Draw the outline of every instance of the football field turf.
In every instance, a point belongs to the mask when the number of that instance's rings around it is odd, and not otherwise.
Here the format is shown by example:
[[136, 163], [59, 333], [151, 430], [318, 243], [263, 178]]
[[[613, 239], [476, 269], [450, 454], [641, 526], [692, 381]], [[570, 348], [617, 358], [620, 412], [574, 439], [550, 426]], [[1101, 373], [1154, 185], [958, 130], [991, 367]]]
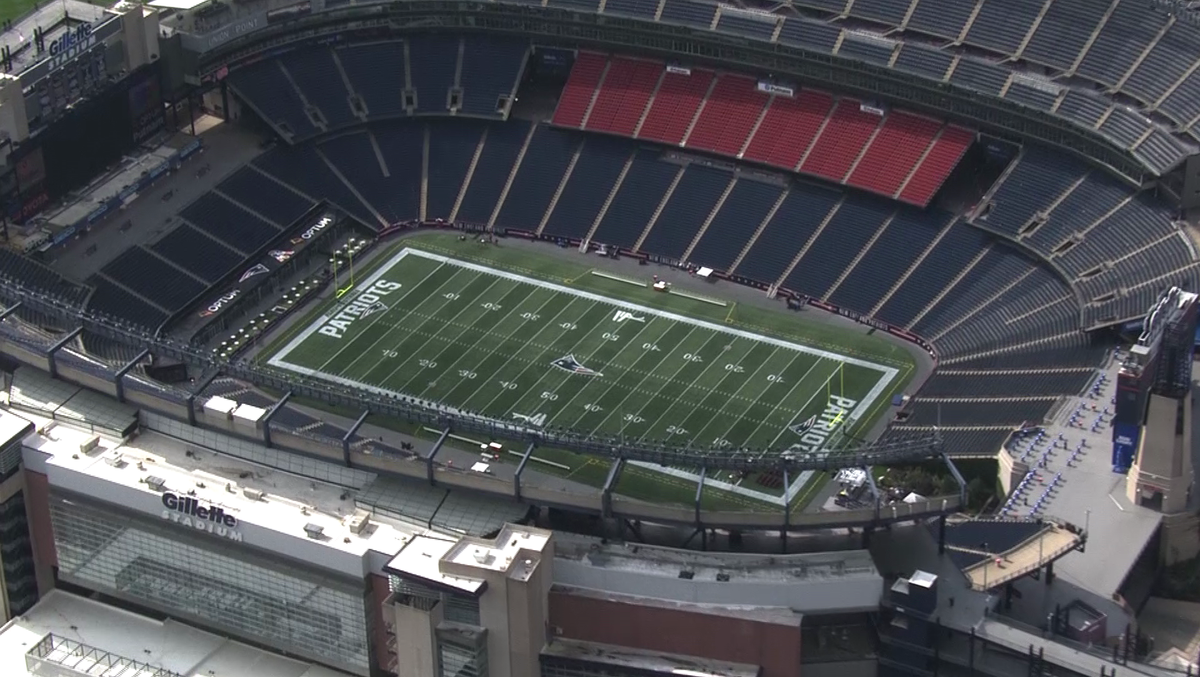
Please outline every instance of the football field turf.
[[[394, 254], [325, 313], [306, 326], [268, 361], [274, 366], [345, 384], [410, 397], [512, 423], [564, 427], [598, 435], [619, 435], [630, 441], [663, 441], [697, 447], [788, 450], [799, 455], [835, 448], [840, 435], [874, 409], [878, 399], [892, 391], [898, 368], [615, 298], [409, 247]], [[762, 487], [728, 487], [745, 494], [764, 494]], [[683, 478], [689, 469], [658, 468]]]

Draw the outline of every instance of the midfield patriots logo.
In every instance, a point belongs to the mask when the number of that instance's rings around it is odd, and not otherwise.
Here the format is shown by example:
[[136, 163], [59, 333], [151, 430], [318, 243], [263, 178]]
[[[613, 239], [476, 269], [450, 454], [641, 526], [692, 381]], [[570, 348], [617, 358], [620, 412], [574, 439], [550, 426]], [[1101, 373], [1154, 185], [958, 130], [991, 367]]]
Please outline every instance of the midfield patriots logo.
[[572, 355], [569, 355], [552, 361], [552, 365], [556, 367], [573, 373], [594, 376], [602, 376], [602, 374], [586, 367], [582, 364]]
[[643, 324], [645, 321], [644, 317], [636, 316], [629, 312], [621, 310], [617, 310], [612, 320], [618, 323], [629, 321], [635, 321]]

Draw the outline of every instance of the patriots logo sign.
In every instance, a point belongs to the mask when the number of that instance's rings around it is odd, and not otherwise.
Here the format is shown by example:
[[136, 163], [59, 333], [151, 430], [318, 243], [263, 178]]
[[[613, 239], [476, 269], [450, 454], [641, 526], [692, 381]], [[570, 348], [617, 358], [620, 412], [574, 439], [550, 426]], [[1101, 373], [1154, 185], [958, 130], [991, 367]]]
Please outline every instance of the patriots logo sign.
[[574, 373], [579, 374], [597, 376], [602, 376], [602, 374], [586, 367], [582, 364], [572, 355], [568, 355], [557, 359], [552, 362], [552, 366]]
[[365, 318], [374, 314], [387, 311], [388, 307], [381, 302], [376, 301], [364, 308], [359, 315], [360, 318]]
[[802, 435], [814, 426], [817, 421], [817, 416], [813, 415], [812, 417], [800, 423], [789, 426], [789, 430], [798, 435]]

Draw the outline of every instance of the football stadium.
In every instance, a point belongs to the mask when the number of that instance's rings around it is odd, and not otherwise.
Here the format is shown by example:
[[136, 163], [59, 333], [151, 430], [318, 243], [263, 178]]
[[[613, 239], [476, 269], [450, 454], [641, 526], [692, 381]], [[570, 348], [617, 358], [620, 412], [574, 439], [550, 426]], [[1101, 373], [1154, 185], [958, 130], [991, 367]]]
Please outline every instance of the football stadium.
[[1194, 488], [1200, 429], [1193, 431], [1200, 251], [1200, 11], [1184, 0], [449, 0], [159, 0], [108, 5], [62, 0], [12, 12], [0, 29], [0, 627], [0, 674], [433, 677], [1190, 676], [1200, 674], [1200, 494]]

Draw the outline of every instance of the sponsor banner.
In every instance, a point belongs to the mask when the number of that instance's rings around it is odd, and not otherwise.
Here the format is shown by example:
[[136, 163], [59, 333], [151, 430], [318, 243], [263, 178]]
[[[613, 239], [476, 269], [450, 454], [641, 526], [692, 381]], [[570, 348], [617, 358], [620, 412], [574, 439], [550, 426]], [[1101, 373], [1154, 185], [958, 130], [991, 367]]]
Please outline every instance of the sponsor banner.
[[882, 105], [871, 103], [865, 103], [860, 104], [860, 111], [866, 113], [882, 117], [886, 114], [886, 109]]
[[337, 223], [337, 216], [332, 212], [324, 212], [315, 220], [300, 226], [290, 239], [286, 249], [291, 250], [293, 255], [317, 239], [323, 233], [327, 231]]
[[291, 259], [295, 254], [295, 250], [284, 249], [282, 250], [272, 250], [268, 252], [268, 256], [277, 263], [282, 265]]
[[795, 89], [790, 86], [774, 83], [767, 81], [758, 81], [757, 86], [758, 91], [768, 94], [773, 94], [793, 98], [795, 97]]
[[229, 307], [235, 300], [241, 296], [241, 290], [236, 288], [227, 292], [204, 307], [199, 313], [199, 318], [209, 318], [214, 317]]
[[1112, 457], [1111, 461], [1113, 470], [1117, 472], [1125, 472], [1131, 467], [1137, 452], [1141, 430], [1140, 426], [1114, 422], [1112, 437], [1113, 442]]
[[935, 360], [937, 355], [933, 346], [922, 338], [906, 330], [872, 318], [811, 297], [801, 296], [808, 304], [829, 312], [834, 313], [878, 330], [887, 332], [897, 337], [918, 345], [927, 351]]
[[691, 69], [674, 63], [668, 63], [666, 67], [666, 72], [674, 74], [688, 76], [692, 75]]

